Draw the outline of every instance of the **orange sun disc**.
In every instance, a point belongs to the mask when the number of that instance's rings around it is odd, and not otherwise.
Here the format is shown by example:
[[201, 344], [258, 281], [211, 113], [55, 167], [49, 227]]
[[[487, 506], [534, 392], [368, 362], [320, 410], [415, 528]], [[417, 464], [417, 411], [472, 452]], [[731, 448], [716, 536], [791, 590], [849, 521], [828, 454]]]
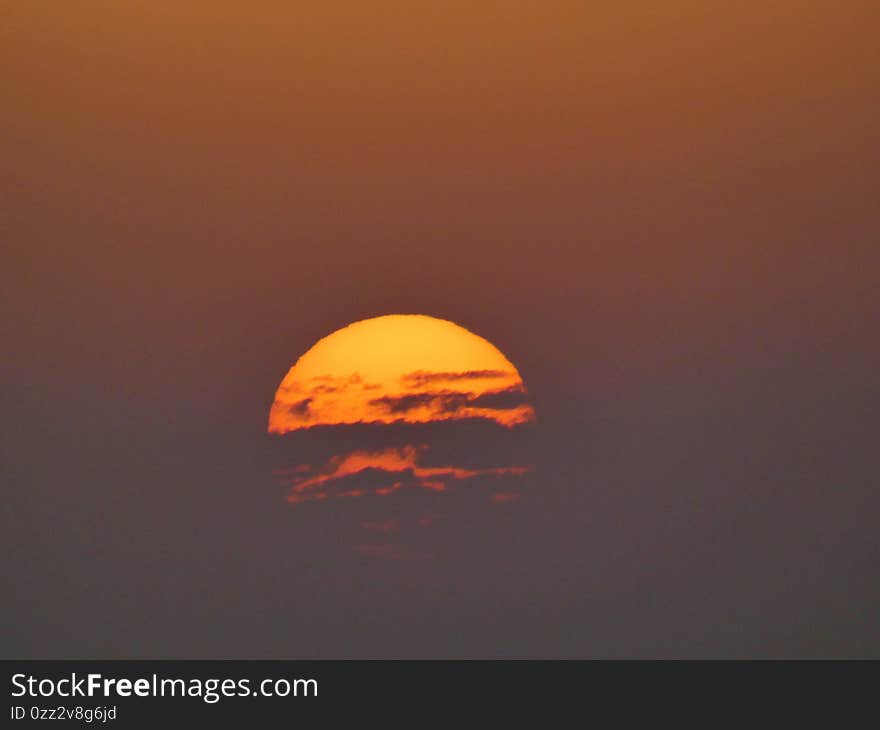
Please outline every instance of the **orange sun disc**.
[[277, 389], [269, 415], [268, 432], [278, 434], [321, 425], [406, 422], [413, 423], [475, 418], [491, 420], [509, 428], [534, 420], [534, 410], [527, 402], [526, 390], [519, 372], [497, 348], [485, 339], [449, 321], [422, 315], [387, 315], [353, 323], [321, 339], [294, 364]]

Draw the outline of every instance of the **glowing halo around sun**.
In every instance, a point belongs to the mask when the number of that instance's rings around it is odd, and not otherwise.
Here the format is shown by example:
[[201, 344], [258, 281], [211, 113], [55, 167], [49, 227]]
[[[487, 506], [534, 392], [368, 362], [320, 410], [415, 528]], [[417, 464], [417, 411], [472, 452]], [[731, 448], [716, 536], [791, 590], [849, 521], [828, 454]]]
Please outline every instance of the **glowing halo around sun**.
[[277, 435], [321, 425], [415, 423], [468, 419], [487, 419], [509, 428], [535, 419], [522, 378], [512, 363], [489, 341], [452, 322], [424, 315], [394, 314], [358, 321], [323, 337], [296, 362], [278, 387], [269, 414], [268, 431]]

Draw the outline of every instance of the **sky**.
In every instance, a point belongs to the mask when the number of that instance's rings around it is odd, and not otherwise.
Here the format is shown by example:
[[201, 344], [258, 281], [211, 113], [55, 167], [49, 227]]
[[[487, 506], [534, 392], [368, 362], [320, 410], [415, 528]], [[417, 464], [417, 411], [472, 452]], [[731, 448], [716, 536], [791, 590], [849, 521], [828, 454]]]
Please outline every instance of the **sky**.
[[[877, 3], [820, 1], [522, 2], [84, 2], [6, 4], [0, 12], [0, 278], [0, 459], [3, 604], [0, 608], [0, 650], [7, 658], [395, 658], [880, 657], [878, 514], [880, 190], [880, 56]], [[418, 533], [417, 559], [352, 549], [352, 529], [385, 520], [357, 502], [291, 506], [272, 472], [286, 458], [311, 463], [382, 440], [332, 429], [302, 435], [284, 455], [265, 429], [274, 394], [292, 364], [321, 338], [351, 322], [389, 313], [419, 313], [450, 320], [489, 340], [518, 368], [537, 416], [515, 443], [445, 424], [424, 437], [475, 463], [488, 454], [509, 465], [529, 457], [520, 498], [506, 505], [477, 500], [465, 489], [441, 504], [442, 529]]]

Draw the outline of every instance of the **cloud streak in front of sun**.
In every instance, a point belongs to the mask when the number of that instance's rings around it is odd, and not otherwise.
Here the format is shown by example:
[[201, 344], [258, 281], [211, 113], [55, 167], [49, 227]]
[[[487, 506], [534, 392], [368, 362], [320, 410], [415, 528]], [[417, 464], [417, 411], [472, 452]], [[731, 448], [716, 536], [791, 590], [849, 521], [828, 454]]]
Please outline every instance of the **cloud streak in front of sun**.
[[344, 377], [324, 376], [303, 381], [293, 379], [278, 389], [270, 418], [269, 432], [282, 433], [315, 426], [360, 423], [422, 423], [446, 420], [476, 418], [491, 420], [503, 426], [510, 427], [534, 420], [534, 413], [521, 380], [515, 372], [494, 371], [455, 373], [433, 373], [418, 370], [385, 383], [369, 383], [357, 373]]

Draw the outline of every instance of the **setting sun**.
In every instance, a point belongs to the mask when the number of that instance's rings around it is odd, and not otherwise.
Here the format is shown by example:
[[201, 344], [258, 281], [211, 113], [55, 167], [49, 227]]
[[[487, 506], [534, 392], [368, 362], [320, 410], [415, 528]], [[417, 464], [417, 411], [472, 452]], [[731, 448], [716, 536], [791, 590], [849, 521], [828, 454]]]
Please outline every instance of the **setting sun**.
[[422, 315], [387, 315], [353, 323], [320, 340], [295, 363], [278, 388], [269, 415], [268, 431], [277, 434], [320, 425], [364, 423], [424, 422], [474, 418], [488, 419], [508, 427], [534, 420], [534, 410], [526, 401], [526, 391], [520, 374], [511, 362], [489, 341], [449, 321]]

